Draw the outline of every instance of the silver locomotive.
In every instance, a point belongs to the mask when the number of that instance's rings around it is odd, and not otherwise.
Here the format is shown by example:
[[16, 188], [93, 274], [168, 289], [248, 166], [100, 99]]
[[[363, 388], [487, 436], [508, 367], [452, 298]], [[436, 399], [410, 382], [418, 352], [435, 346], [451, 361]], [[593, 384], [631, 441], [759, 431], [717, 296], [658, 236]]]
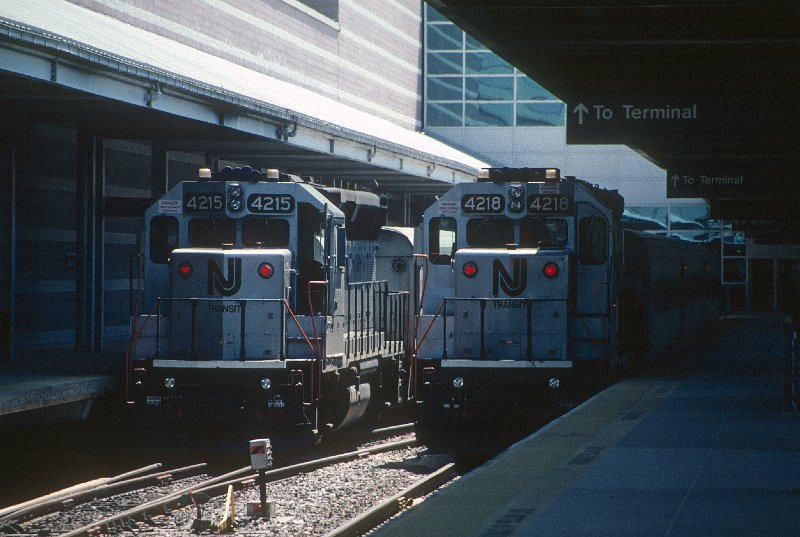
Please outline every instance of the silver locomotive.
[[[519, 168], [494, 168], [483, 171], [477, 182], [457, 184], [425, 211], [419, 236], [420, 252], [427, 257], [427, 280], [419, 313], [414, 363], [417, 397], [421, 403], [420, 425], [436, 429], [460, 424], [514, 424], [541, 414], [545, 405], [569, 401], [603, 385], [611, 374], [663, 350], [719, 312], [718, 262], [707, 248], [672, 239], [625, 231], [621, 223], [624, 201], [619, 194], [576, 179], [561, 177], [558, 169]], [[626, 258], [626, 245], [633, 255]]]
[[130, 397], [142, 409], [167, 415], [259, 419], [269, 424], [304, 425], [316, 431], [336, 429], [357, 421], [369, 409], [404, 404], [409, 394], [409, 317], [413, 315], [409, 296], [413, 266], [411, 242], [401, 233], [383, 228], [387, 203], [378, 194], [320, 186], [272, 169], [265, 175], [248, 168], [217, 171], [201, 170], [201, 180], [181, 182], [150, 207], [145, 214], [145, 246], [141, 303], [150, 310], [136, 316], [129, 363]]

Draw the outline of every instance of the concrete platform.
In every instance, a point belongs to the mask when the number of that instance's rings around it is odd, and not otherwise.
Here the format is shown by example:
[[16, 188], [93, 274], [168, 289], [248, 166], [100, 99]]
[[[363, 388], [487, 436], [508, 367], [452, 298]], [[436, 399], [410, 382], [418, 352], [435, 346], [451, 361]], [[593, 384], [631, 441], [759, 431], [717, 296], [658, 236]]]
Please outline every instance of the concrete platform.
[[488, 537], [493, 536], [638, 536], [796, 536], [800, 530], [800, 415], [786, 411], [787, 326], [783, 318], [726, 318], [671, 354], [654, 372], [617, 383], [386, 525], [374, 534], [381, 537], [430, 536]]
[[94, 354], [67, 352], [41, 351], [41, 353], [28, 352], [12, 364], [0, 364], [0, 424], [26, 425], [44, 422], [61, 421], [86, 418], [96, 399], [112, 395], [120, 388], [121, 361], [118, 353]]

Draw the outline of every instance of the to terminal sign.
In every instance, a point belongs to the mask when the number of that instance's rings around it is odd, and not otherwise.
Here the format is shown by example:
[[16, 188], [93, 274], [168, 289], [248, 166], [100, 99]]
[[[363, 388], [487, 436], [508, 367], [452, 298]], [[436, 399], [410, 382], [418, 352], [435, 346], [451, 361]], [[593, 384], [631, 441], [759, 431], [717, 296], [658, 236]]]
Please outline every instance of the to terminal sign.
[[578, 125], [582, 126], [586, 122], [593, 120], [598, 121], [607, 121], [618, 120], [631, 121], [650, 120], [654, 121], [665, 120], [697, 120], [697, 103], [684, 107], [674, 107], [668, 104], [660, 107], [645, 108], [631, 104], [623, 104], [613, 107], [602, 104], [595, 104], [590, 107], [581, 102], [573, 108], [572, 113], [577, 116]]
[[735, 170], [715, 169], [701, 170], [694, 169], [690, 170], [668, 169], [666, 190], [668, 198], [732, 198], [747, 199], [775, 197], [775, 192], [780, 191], [780, 171], [752, 167]]
[[668, 133], [675, 131], [684, 133], [697, 128], [701, 115], [703, 107], [695, 102], [658, 102], [648, 103], [623, 101], [615, 98], [599, 102], [587, 99], [568, 104], [567, 117], [567, 143], [625, 143], [634, 139], [661, 139]]

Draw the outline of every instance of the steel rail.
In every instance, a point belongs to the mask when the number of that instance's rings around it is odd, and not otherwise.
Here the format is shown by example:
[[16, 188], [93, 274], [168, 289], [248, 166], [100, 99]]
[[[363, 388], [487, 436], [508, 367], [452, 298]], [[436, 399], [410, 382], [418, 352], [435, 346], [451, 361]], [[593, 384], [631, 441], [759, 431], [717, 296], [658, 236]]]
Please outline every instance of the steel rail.
[[[64, 496], [60, 496], [24, 507], [0, 519], [0, 525], [11, 523], [16, 524], [37, 516], [42, 516], [65, 508], [70, 503], [81, 503], [111, 496], [158, 484], [168, 478], [180, 475], [189, 475], [206, 467], [206, 462], [117, 481], [115, 477], [109, 481]], [[133, 471], [117, 477], [136, 475]]]
[[414, 499], [423, 496], [436, 489], [457, 476], [455, 463], [449, 463], [430, 475], [424, 477], [402, 491], [328, 533], [323, 537], [357, 537], [373, 529], [396, 514], [410, 507]]
[[416, 424], [412, 422], [410, 423], [400, 424], [372, 430], [370, 434], [377, 436], [387, 434], [406, 432], [412, 432]]
[[67, 499], [73, 495], [92, 490], [148, 472], [161, 468], [162, 463], [156, 463], [150, 465], [129, 471], [115, 476], [95, 479], [87, 482], [71, 486], [21, 503], [9, 506], [0, 510], [0, 524], [14, 518], [20, 512], [33, 506], [44, 502], [55, 501], [62, 501]]
[[[265, 472], [267, 483], [291, 477], [329, 465], [356, 459], [378, 453], [410, 447], [416, 444], [417, 439], [411, 439], [392, 442], [341, 454], [335, 455], [284, 467]], [[214, 496], [223, 494], [229, 485], [233, 485], [236, 490], [240, 489], [251, 484], [260, 475], [256, 473], [242, 478], [214, 484], [194, 491], [198, 493], [202, 493]]]
[[[86, 537], [119, 522], [137, 518], [143, 518], [150, 513], [185, 507], [193, 503], [190, 496], [201, 493], [211, 497], [224, 494], [229, 485], [233, 485], [235, 489], [241, 489], [254, 483], [258, 473], [235, 478], [233, 477], [253, 470], [250, 465], [197, 484], [180, 489], [160, 498], [62, 534], [58, 537]], [[415, 438], [375, 446], [368, 448], [293, 465], [265, 472], [268, 481], [274, 481], [331, 464], [383, 452], [409, 447], [417, 443]]]
[[203, 482], [181, 488], [161, 498], [147, 502], [141, 505], [81, 527], [62, 534], [58, 537], [81, 537], [91, 535], [104, 528], [108, 528], [112, 524], [137, 517], [146, 515], [157, 510], [163, 512], [171, 507], [183, 507], [191, 503], [190, 494], [194, 492], [198, 485], [207, 486], [216, 482], [229, 479], [234, 475], [240, 474], [249, 471], [251, 467], [247, 466], [207, 480]]

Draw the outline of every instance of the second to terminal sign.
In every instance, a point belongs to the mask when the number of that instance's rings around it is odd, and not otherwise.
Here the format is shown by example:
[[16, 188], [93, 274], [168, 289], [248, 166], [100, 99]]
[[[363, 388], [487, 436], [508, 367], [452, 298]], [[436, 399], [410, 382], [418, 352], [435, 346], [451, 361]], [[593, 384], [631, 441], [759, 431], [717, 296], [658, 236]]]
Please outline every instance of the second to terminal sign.
[[672, 168], [667, 170], [667, 178], [666, 191], [668, 198], [742, 199], [757, 199], [776, 198], [775, 193], [781, 191], [780, 185], [786, 180], [781, 178], [781, 171], [766, 168], [744, 167], [738, 169], [722, 168], [716, 169], [710, 166], [706, 169], [682, 169]]

